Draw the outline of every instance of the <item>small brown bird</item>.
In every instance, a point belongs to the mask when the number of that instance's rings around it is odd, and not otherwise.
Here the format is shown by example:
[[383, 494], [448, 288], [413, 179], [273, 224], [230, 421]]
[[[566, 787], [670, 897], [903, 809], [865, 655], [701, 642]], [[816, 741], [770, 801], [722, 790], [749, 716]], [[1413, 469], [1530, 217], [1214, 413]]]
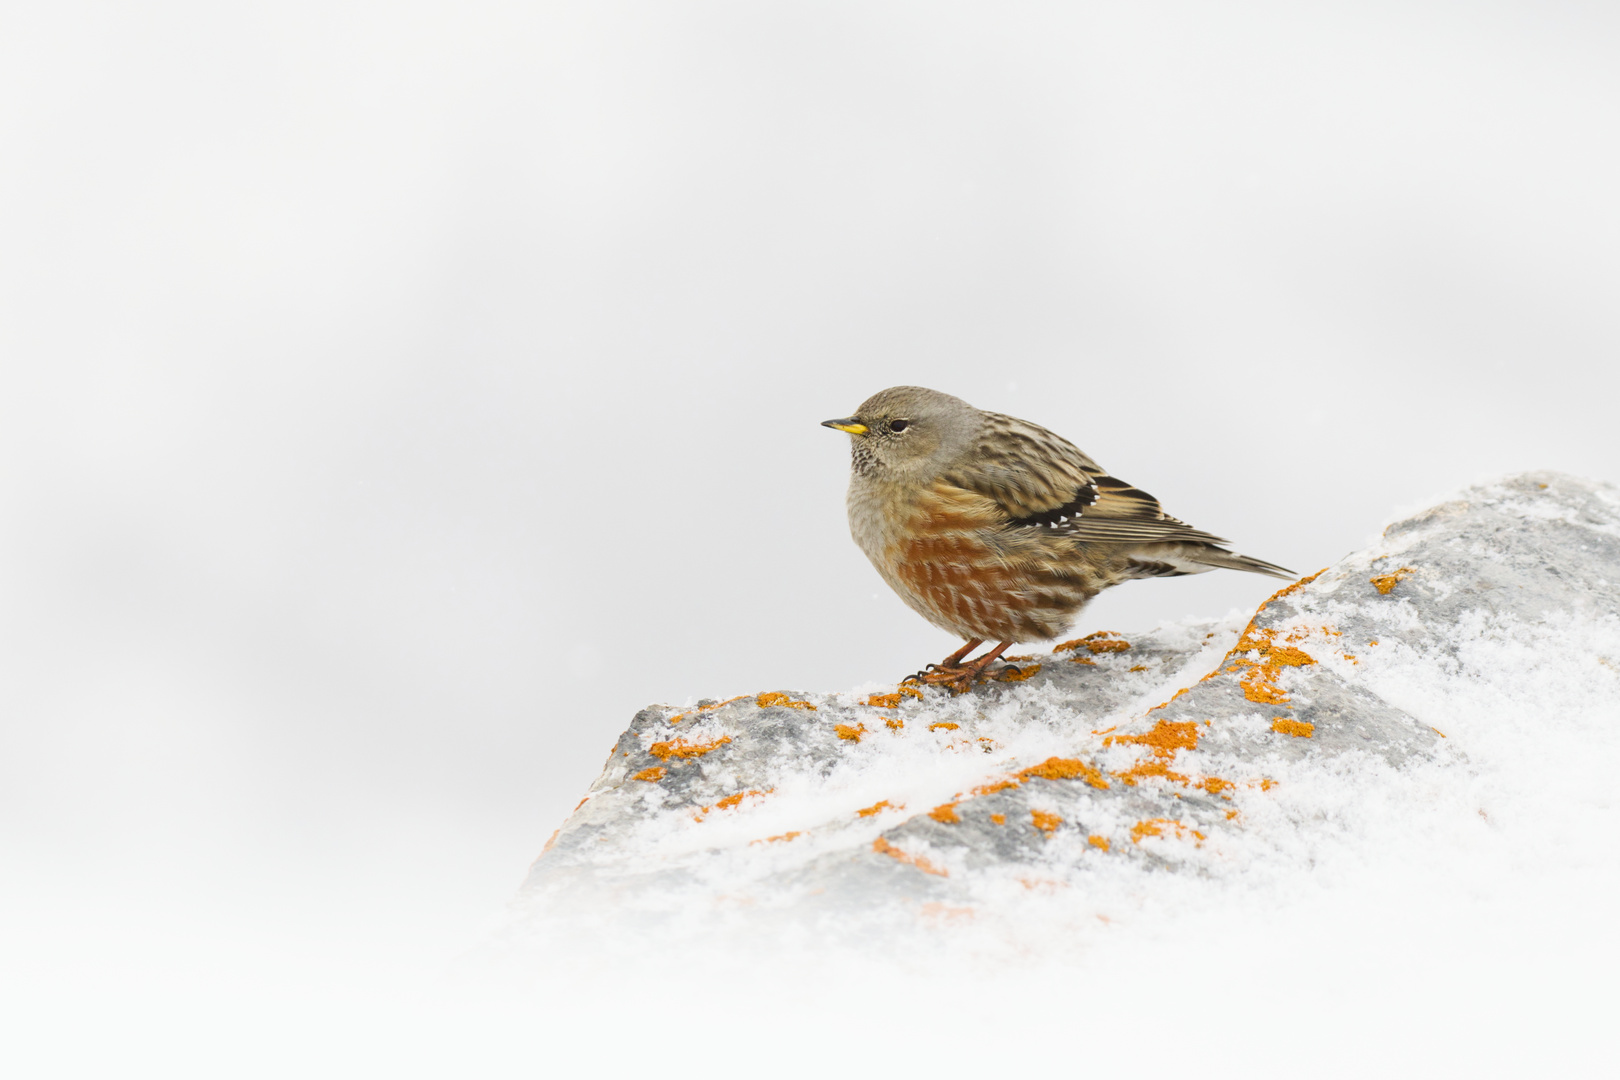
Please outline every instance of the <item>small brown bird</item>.
[[[1071, 443], [1038, 425], [1006, 415], [982, 411], [955, 397], [926, 388], [901, 386], [883, 390], [865, 401], [854, 416], [822, 422], [851, 436], [853, 466], [846, 504], [853, 538], [892, 589], [930, 623], [967, 639], [963, 647], [918, 676], [924, 681], [966, 688], [1014, 642], [1061, 636], [1087, 602], [1106, 588], [1130, 579], [1177, 576], [1227, 567], [1292, 580], [1289, 570], [1221, 548], [1225, 541], [1165, 514], [1154, 497], [1112, 476]], [[1000, 644], [974, 661], [963, 660], [986, 639]]]

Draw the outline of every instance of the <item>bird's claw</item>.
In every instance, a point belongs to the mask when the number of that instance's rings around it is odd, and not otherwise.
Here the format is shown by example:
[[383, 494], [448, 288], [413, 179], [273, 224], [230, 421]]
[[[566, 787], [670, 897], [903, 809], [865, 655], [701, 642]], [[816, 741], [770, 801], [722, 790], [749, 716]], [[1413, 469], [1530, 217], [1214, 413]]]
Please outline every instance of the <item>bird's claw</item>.
[[980, 672], [967, 667], [947, 668], [932, 664], [904, 681], [921, 685], [940, 686], [955, 694], [963, 693], [970, 689], [977, 681], [981, 681]]
[[945, 668], [931, 664], [924, 669], [902, 680], [901, 684], [939, 686], [955, 694], [966, 693], [974, 687], [989, 682], [1011, 682], [1022, 681], [1026, 677], [1023, 669], [1014, 664], [1004, 664], [993, 668], [968, 665], [958, 668]]

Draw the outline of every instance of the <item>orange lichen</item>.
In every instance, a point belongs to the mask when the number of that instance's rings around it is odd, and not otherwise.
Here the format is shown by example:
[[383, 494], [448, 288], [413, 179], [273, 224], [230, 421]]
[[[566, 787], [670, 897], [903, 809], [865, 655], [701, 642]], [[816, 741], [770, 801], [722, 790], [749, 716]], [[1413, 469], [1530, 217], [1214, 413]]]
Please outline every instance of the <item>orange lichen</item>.
[[631, 777], [632, 780], [650, 782], [657, 782], [663, 779], [668, 770], [663, 767], [650, 767], [640, 771]]
[[884, 854], [904, 864], [911, 865], [923, 872], [934, 875], [944, 877], [949, 875], [946, 870], [932, 865], [925, 857], [911, 855], [889, 844], [881, 835], [873, 841], [872, 849], [875, 853]]
[[670, 718], [667, 722], [671, 724], [679, 723], [687, 716], [697, 712], [704, 712], [714, 710], [737, 701], [742, 700], [751, 696], [746, 694], [729, 699], [698, 707]]
[[784, 707], [803, 710], [816, 711], [816, 706], [806, 701], [791, 699], [790, 695], [782, 692], [768, 692], [758, 695], [756, 702], [759, 708], [774, 707]]
[[1098, 769], [1080, 759], [1064, 759], [1053, 757], [1040, 764], [1023, 770], [1018, 775], [1020, 779], [1039, 778], [1051, 780], [1081, 779], [1094, 788], [1105, 789], [1109, 787], [1109, 783]]
[[1238, 815], [1239, 811], [1235, 809], [1226, 811], [1226, 820], [1234, 820]]
[[1278, 717], [1273, 719], [1271, 726], [1273, 732], [1295, 737], [1312, 738], [1314, 733], [1315, 725], [1309, 722], [1299, 721], [1283, 717]]
[[558, 827], [548, 839], [543, 846], [541, 854], [543, 855], [551, 849], [560, 834], [560, 829]]
[[897, 708], [905, 695], [922, 700], [923, 694], [919, 689], [909, 686], [899, 686], [896, 692], [888, 694], [872, 694], [866, 701], [867, 706], [886, 708]]
[[1196, 749], [1198, 737], [1195, 722], [1175, 722], [1158, 720], [1150, 732], [1139, 735], [1111, 735], [1104, 739], [1104, 747], [1117, 743], [1148, 746], [1156, 757], [1171, 758], [1181, 749]]
[[1277, 591], [1266, 601], [1261, 604], [1256, 614], [1263, 610], [1273, 602], [1297, 591], [1310, 584], [1329, 568], [1324, 568], [1314, 573], [1302, 578], [1292, 584]]
[[887, 800], [883, 800], [871, 806], [856, 811], [858, 817], [868, 817], [873, 816], [886, 809], [891, 809], [896, 810], [903, 809], [903, 806], [896, 806], [892, 804]]
[[[1316, 664], [1315, 658], [1294, 646], [1312, 633], [1311, 628], [1295, 628], [1280, 644], [1277, 640], [1278, 630], [1271, 628], [1258, 628], [1251, 622], [1226, 658], [1235, 661], [1223, 670], [1230, 672], [1242, 672], [1240, 682], [1247, 700], [1257, 703], [1287, 705], [1290, 700], [1286, 692], [1276, 686], [1282, 667], [1302, 667]], [[1256, 652], [1260, 659], [1252, 660], [1237, 654]], [[1323, 626], [1322, 633], [1337, 635], [1336, 631]]]
[[1130, 667], [1128, 671], [1134, 673], [1148, 670], [1148, 665], [1140, 664]]
[[936, 722], [929, 725], [929, 731], [942, 730], [957, 730], [960, 725], [952, 722]]
[[1023, 782], [1019, 779], [1007, 779], [989, 783], [972, 789], [972, 794], [976, 796], [993, 794], [1006, 789], [1017, 787]]
[[1246, 661], [1240, 661], [1229, 670], [1248, 669], [1240, 681], [1246, 699], [1255, 703], [1285, 705], [1291, 700], [1285, 692], [1276, 687], [1275, 680], [1279, 669]]
[[[1198, 741], [1197, 723], [1193, 722], [1177, 722], [1158, 720], [1151, 731], [1137, 735], [1112, 735], [1104, 740], [1105, 747], [1115, 743], [1147, 746], [1151, 752], [1151, 758], [1140, 760], [1128, 769], [1112, 774], [1128, 786], [1136, 786], [1139, 780], [1157, 778], [1186, 785], [1193, 782], [1190, 776], [1174, 771], [1170, 767], [1180, 750], [1196, 750]], [[1232, 782], [1218, 777], [1207, 776], [1193, 785], [1212, 794], [1220, 794], [1236, 786]]]
[[753, 844], [783, 842], [791, 841], [802, 833], [799, 831], [790, 831], [782, 834], [752, 841]]
[[1094, 654], [1121, 652], [1129, 649], [1131, 644], [1112, 631], [1099, 631], [1081, 638], [1062, 643], [1054, 647], [1053, 652], [1070, 651], [1083, 648]]
[[1005, 814], [1001, 813], [995, 813], [990, 815], [991, 822], [998, 825], [1004, 825], [1006, 820]]
[[1034, 659], [1034, 655], [1004, 655], [1001, 659], [1006, 662], [1011, 663], [1029, 661]]
[[1166, 708], [1168, 705], [1189, 692], [1190, 688], [1184, 687], [1177, 691], [1166, 701], [1164, 701], [1146, 711], [1151, 712]]
[[1263, 778], [1259, 780], [1250, 782], [1251, 787], [1258, 785], [1262, 791], [1269, 791], [1272, 787], [1276, 786], [1279, 782], [1269, 778]]
[[[971, 790], [974, 796], [990, 795], [1011, 788], [1020, 787], [1027, 779], [1036, 778], [1052, 780], [1064, 780], [1081, 779], [1094, 787], [1106, 789], [1111, 785], [1094, 766], [1077, 759], [1062, 759], [1053, 757], [1042, 763], [1023, 770], [1015, 776], [987, 783]], [[943, 823], [955, 823], [961, 821], [956, 809], [962, 796], [958, 795], [957, 800], [935, 807], [927, 816]], [[998, 824], [1004, 823], [1005, 814], [993, 814], [990, 819]], [[880, 803], [872, 812], [887, 804]], [[859, 811], [864, 817], [868, 811]]]
[[1399, 582], [1415, 573], [1414, 569], [1407, 567], [1402, 567], [1388, 574], [1378, 575], [1369, 579], [1370, 583], [1374, 585], [1381, 595], [1389, 595]]
[[1031, 810], [1032, 825], [1047, 836], [1051, 836], [1062, 822], [1062, 818], [1056, 814], [1038, 810]]
[[885, 719], [885, 727], [892, 730], [904, 729], [904, 721], [896, 718]]
[[1117, 728], [1117, 724], [1105, 729], [1099, 730], [1092, 729], [1091, 734], [1093, 735], [1106, 735], [1116, 730]]
[[1105, 837], [1100, 835], [1092, 834], [1087, 837], [1089, 844], [1106, 852], [1111, 850], [1110, 841]]
[[1096, 661], [1089, 657], [1079, 655], [1070, 658], [1070, 662], [1077, 664], [1089, 666], [1096, 666]]
[[836, 724], [834, 730], [839, 739], [848, 741], [859, 742], [863, 734], [867, 733], [864, 723], [856, 725]]
[[1174, 819], [1158, 818], [1139, 821], [1133, 826], [1131, 832], [1132, 844], [1140, 844], [1141, 840], [1147, 837], [1162, 837], [1166, 835], [1165, 830], [1169, 828], [1176, 839], [1184, 839], [1189, 833], [1201, 843], [1206, 838], [1203, 833]]
[[1377, 646], [1380, 642], [1377, 640], [1372, 640], [1368, 642], [1369, 647], [1373, 646]]
[[651, 754], [667, 762], [672, 758], [687, 759], [702, 756], [732, 741], [730, 736], [723, 736], [706, 743], [689, 743], [680, 738], [669, 741], [653, 743], [648, 749]]
[[586, 804], [589, 800], [591, 796], [587, 794], [577, 805], [576, 803], [575, 812]]
[[1444, 733], [1439, 731], [1439, 729], [1435, 728], [1431, 725], [1431, 729], [1438, 735], [1442, 738], [1446, 738], [1447, 737]]
[[[1305, 640], [1313, 631], [1310, 627], [1298, 627], [1291, 631], [1280, 645], [1276, 640], [1278, 631], [1273, 628], [1258, 628], [1251, 625], [1228, 655], [1254, 651], [1261, 653], [1263, 662], [1284, 666], [1300, 667], [1315, 664], [1314, 657], [1293, 645]], [[1326, 626], [1319, 628], [1321, 633], [1332, 636], [1340, 636], [1338, 632]]]
[[1026, 668], [1020, 668], [1010, 665], [993, 673], [991, 677], [1000, 682], [1014, 682], [1027, 680], [1041, 671], [1041, 665], [1033, 664]]
[[[1276, 592], [1258, 607], [1234, 646], [1222, 661], [1222, 665], [1242, 653], [1256, 651], [1262, 655], [1260, 661], [1240, 660], [1224, 670], [1261, 669], [1248, 672], [1242, 680], [1247, 700], [1271, 704], [1286, 704], [1288, 697], [1275, 687], [1276, 676], [1282, 666], [1302, 666], [1316, 662], [1301, 650], [1284, 647], [1278, 652], [1274, 645], [1276, 630], [1257, 628], [1257, 619], [1272, 603], [1305, 587], [1326, 572], [1324, 568]], [[1286, 640], [1291, 643], [1302, 640], [1305, 631], [1295, 630]], [[1324, 632], [1337, 635], [1336, 631], [1323, 627]], [[1212, 672], [1199, 681], [1214, 677], [1217, 672]]]
[[752, 796], [758, 796], [762, 797], [770, 793], [771, 789], [766, 790], [752, 789], [726, 797], [709, 806], [701, 807], [693, 819], [700, 821], [711, 811], [728, 809], [740, 805], [745, 798]]
[[1153, 758], [1138, 762], [1127, 770], [1114, 772], [1113, 775], [1128, 786], [1136, 786], [1138, 780], [1154, 777], [1174, 781], [1185, 785], [1191, 780], [1188, 776], [1170, 770], [1164, 759]]

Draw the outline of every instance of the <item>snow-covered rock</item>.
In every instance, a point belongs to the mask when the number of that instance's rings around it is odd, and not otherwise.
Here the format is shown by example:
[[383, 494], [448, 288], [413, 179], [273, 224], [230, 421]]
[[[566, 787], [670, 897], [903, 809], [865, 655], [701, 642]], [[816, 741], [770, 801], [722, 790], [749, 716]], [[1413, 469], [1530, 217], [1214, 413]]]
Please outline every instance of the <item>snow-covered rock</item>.
[[637, 714], [584, 799], [534, 863], [504, 938], [544, 950], [584, 934], [630, 941], [673, 933], [795, 934], [802, 944], [973, 927], [983, 940], [1017, 944], [1035, 931], [1089, 927], [1215, 880], [1256, 888], [1308, 869], [1330, 852], [1384, 843], [1420, 818], [1437, 849], [1505, 821], [1526, 830], [1561, 828], [1575, 845], [1597, 785], [1567, 785], [1562, 807], [1538, 823], [1535, 789], [1579, 774], [1595, 732], [1613, 746], [1620, 704], [1620, 489], [1557, 474], [1534, 472], [1476, 488], [1386, 528], [1380, 542], [1278, 592], [1251, 617], [1167, 625], [1139, 635], [1096, 634], [1017, 661], [1018, 677], [954, 696], [940, 689], [829, 693], [781, 689], [684, 708], [654, 705]]

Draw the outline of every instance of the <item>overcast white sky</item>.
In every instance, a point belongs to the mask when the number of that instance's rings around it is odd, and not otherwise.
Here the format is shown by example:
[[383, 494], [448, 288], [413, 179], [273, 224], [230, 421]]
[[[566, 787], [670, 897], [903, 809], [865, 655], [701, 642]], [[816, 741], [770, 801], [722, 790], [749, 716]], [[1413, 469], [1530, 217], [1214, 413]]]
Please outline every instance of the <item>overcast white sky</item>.
[[[1542, 467], [1619, 480], [1620, 8], [1600, 2], [1202, 3], [323, 3], [11, 3], [0, 28], [0, 741], [0, 842], [17, 868], [6, 901], [87, 933], [180, 910], [175, 930], [265, 951], [452, 949], [510, 894], [635, 710], [648, 702], [895, 679], [955, 647], [891, 596], [847, 537], [842, 501], [848, 440], [817, 425], [892, 383], [922, 383], [1052, 427], [1187, 520], [1264, 559], [1312, 572], [1362, 544], [1384, 519], [1482, 475]], [[1254, 606], [1275, 583], [1217, 573], [1116, 589], [1083, 617], [1080, 632]]]

